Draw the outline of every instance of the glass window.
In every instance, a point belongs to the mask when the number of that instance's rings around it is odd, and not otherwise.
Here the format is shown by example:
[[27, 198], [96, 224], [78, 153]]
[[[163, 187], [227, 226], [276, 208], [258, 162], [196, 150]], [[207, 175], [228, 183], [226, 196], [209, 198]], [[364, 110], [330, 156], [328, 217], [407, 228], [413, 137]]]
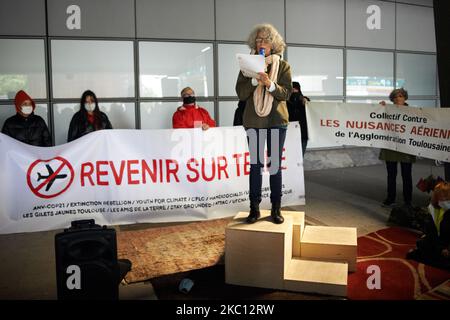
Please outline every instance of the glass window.
[[381, 48], [386, 49], [395, 49], [395, 35], [396, 25], [395, 8], [396, 4], [392, 2], [369, 0], [346, 0], [346, 24], [345, 28], [346, 32], [346, 46], [353, 47]]
[[234, 101], [220, 101], [219, 104], [219, 125], [222, 126], [233, 126], [234, 116], [236, 110], [238, 105], [238, 101]]
[[213, 71], [213, 43], [182, 43], [160, 42], [139, 42], [140, 97], [179, 97], [180, 92], [183, 88], [188, 86], [193, 88], [197, 96], [214, 96]]
[[127, 103], [115, 102], [113, 103], [100, 103], [100, 110], [106, 113], [114, 129], [136, 129], [136, 125], [135, 103]]
[[315, 99], [311, 100], [311, 102], [343, 102], [343, 100], [341, 99]]
[[[110, 103], [105, 103], [101, 102], [99, 105], [102, 112], [106, 113], [114, 129], [135, 129], [135, 103], [122, 103], [118, 102]], [[70, 122], [73, 116], [79, 109], [79, 103], [65, 103], [63, 104], [55, 104], [53, 110], [54, 110], [55, 144], [58, 145], [63, 144], [67, 142], [67, 138]]]
[[415, 6], [403, 4], [397, 4], [396, 13], [396, 49], [401, 50], [436, 52], [436, 42], [434, 17], [433, 8], [428, 8], [421, 6]]
[[433, 6], [433, 0], [402, 0], [402, 2], [407, 3], [420, 5], [427, 6]]
[[436, 55], [409, 54], [403, 53], [397, 53], [397, 87], [403, 87], [408, 91], [409, 95], [429, 95], [436, 96]]
[[134, 76], [134, 68], [133, 41], [127, 41], [67, 40], [51, 40], [51, 46], [53, 89], [53, 96], [56, 98], [79, 98], [86, 89], [90, 89], [96, 93], [98, 97], [103, 97], [107, 98], [116, 97], [135, 97]]
[[[349, 103], [361, 103], [374, 104], [378, 103], [384, 99], [347, 99], [346, 102]], [[387, 98], [383, 100], [387, 102], [385, 103], [390, 103]]]
[[[407, 100], [408, 105], [414, 107], [436, 107], [436, 100]], [[388, 98], [384, 99], [348, 99], [347, 102], [350, 103], [363, 103], [374, 104], [378, 103], [382, 100], [386, 101], [387, 104], [391, 104], [393, 102], [390, 102]]]
[[427, 108], [429, 107], [433, 108], [436, 107], [436, 100], [408, 100], [407, 102], [409, 105], [410, 106]]
[[220, 96], [236, 96], [235, 86], [239, 71], [239, 68], [236, 56], [237, 53], [248, 53], [251, 51], [247, 45], [231, 44], [219, 44], [218, 49], [218, 65], [219, 87], [219, 92]]
[[[344, 22], [345, 12], [345, 4], [344, 0], [290, 0], [286, 0], [286, 34], [287, 42], [292, 43], [301, 43], [327, 45], [344, 45], [345, 21]], [[320, 28], [312, 28], [313, 25], [320, 26]]]
[[[6, 119], [16, 114], [15, 106], [11, 105], [0, 105], [0, 128], [2, 128]], [[48, 126], [48, 108], [47, 104], [36, 104], [35, 114], [43, 118], [44, 120], [47, 124]]]
[[284, 33], [284, 27], [285, 11], [284, 0], [244, 0], [215, 0], [216, 40], [229, 40], [246, 41], [251, 29], [258, 23], [272, 23], [282, 36]]
[[288, 60], [291, 67], [292, 77], [293, 81], [298, 81], [301, 86], [303, 94], [307, 96], [343, 95], [343, 53], [341, 49], [303, 48], [305, 47], [288, 47]]
[[[136, 32], [138, 38], [148, 38], [152, 39], [156, 38], [171, 39], [215, 39], [215, 1], [211, 0], [191, 0], [183, 3], [178, 0], [131, 0], [136, 5]], [[130, 7], [134, 8], [133, 4], [125, 4]], [[118, 1], [123, 3], [123, 0]], [[132, 25], [134, 28], [134, 21]]]
[[[140, 104], [141, 124], [141, 129], [167, 129], [172, 128], [172, 118], [177, 109], [182, 103], [180, 102], [144, 102]], [[210, 116], [214, 119], [214, 102], [210, 101], [201, 101], [197, 104], [204, 108], [208, 111]]]
[[347, 50], [347, 77], [346, 81], [347, 89], [347, 96], [388, 96], [391, 91], [392, 91], [394, 83], [393, 74], [393, 53], [389, 52], [361, 51], [357, 50]]
[[44, 40], [38, 39], [0, 39], [0, 99], [14, 99], [16, 93], [20, 90], [24, 90], [33, 98], [46, 98], [45, 54], [45, 48]]

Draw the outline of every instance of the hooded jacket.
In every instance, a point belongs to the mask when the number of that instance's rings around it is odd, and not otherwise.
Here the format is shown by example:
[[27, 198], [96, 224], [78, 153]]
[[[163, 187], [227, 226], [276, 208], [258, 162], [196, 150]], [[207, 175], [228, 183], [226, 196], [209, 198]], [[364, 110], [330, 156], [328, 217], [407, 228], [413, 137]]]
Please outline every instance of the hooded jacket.
[[[3, 125], [2, 132], [7, 135], [24, 143], [31, 145], [45, 147], [51, 146], [52, 144], [49, 130], [44, 120], [40, 116], [33, 114], [36, 107], [35, 103], [27, 93], [22, 90], [16, 94], [15, 101], [16, 115], [13, 116], [7, 119]], [[33, 113], [26, 117], [22, 116], [19, 112], [22, 105], [26, 100], [30, 100], [33, 108]]]

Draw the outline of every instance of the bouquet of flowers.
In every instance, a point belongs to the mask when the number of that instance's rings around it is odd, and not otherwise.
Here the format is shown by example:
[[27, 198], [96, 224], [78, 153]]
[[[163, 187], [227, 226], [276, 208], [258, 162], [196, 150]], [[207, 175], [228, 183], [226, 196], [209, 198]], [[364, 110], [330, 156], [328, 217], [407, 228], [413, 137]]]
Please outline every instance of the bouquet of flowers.
[[430, 175], [426, 178], [421, 178], [417, 184], [416, 186], [420, 191], [430, 193], [438, 183], [442, 182], [445, 180], [438, 176], [436, 179], [433, 175]]

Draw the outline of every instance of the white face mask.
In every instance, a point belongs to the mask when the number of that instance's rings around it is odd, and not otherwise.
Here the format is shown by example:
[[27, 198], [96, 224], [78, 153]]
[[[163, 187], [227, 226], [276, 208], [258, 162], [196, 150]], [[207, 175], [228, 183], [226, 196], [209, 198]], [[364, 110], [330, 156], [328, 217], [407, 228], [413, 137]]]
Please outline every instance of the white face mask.
[[85, 108], [88, 112], [92, 112], [94, 111], [96, 106], [95, 103], [90, 103], [92, 104], [85, 103]]
[[30, 115], [33, 111], [33, 107], [31, 106], [22, 106], [21, 108], [21, 112], [26, 115]]
[[449, 210], [450, 208], [450, 201], [448, 200], [444, 201], [440, 201], [439, 200], [438, 205], [445, 210]]

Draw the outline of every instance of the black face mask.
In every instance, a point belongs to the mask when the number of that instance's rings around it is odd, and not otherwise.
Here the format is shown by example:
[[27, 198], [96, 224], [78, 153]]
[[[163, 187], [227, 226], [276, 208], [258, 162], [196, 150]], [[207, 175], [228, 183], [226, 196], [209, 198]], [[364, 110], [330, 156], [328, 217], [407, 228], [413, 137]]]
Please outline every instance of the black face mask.
[[183, 99], [183, 103], [186, 104], [190, 104], [195, 103], [196, 99], [195, 96], [187, 96], [189, 97], [184, 97]]

